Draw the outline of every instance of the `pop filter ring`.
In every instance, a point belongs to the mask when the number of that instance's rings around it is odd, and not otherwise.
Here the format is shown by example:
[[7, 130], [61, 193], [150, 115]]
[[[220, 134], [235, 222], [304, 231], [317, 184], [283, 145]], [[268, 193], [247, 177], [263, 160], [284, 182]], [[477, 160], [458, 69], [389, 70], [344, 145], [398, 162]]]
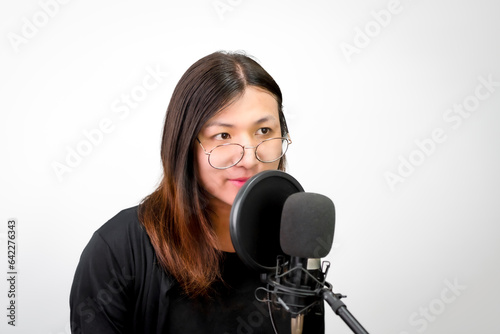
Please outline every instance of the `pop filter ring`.
[[281, 213], [286, 199], [291, 195], [298, 192], [305, 192], [297, 180], [285, 172], [277, 170], [269, 170], [258, 173], [248, 180], [237, 193], [231, 209], [230, 218], [230, 234], [233, 245], [238, 256], [248, 267], [260, 272], [271, 272], [276, 270], [276, 257], [284, 254], [280, 245], [280, 235]]

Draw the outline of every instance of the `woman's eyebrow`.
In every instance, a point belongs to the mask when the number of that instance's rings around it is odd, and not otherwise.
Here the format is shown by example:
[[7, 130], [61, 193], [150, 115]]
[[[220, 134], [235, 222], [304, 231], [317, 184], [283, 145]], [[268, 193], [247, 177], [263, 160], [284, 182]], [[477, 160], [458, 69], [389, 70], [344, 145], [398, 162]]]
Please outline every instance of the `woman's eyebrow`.
[[[204, 127], [204, 128], [208, 128], [214, 126], [218, 126], [223, 127], [232, 128], [235, 126], [232, 124], [226, 123], [222, 121], [214, 120], [215, 121], [208, 122]], [[254, 124], [259, 124], [264, 123], [268, 121], [276, 121], [276, 119], [274, 116], [270, 115], [263, 117], [255, 121]]]
[[264, 123], [268, 121], [276, 121], [276, 118], [274, 116], [270, 115], [266, 116], [260, 119], [253, 123], [255, 124], [259, 124]]
[[211, 121], [213, 122], [208, 122], [204, 127], [206, 128], [214, 126], [218, 126], [223, 127], [233, 128], [235, 126], [232, 124], [230, 124], [218, 121]]

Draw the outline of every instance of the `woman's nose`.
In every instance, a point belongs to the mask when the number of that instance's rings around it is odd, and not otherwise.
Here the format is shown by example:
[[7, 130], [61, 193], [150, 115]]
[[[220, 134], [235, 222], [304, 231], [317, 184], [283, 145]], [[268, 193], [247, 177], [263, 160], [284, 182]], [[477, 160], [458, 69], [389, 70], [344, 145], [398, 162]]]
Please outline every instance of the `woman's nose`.
[[245, 146], [244, 147], [244, 154], [237, 166], [241, 166], [246, 168], [250, 168], [254, 166], [259, 162], [256, 157], [255, 150], [256, 152], [256, 146], [247, 145]]

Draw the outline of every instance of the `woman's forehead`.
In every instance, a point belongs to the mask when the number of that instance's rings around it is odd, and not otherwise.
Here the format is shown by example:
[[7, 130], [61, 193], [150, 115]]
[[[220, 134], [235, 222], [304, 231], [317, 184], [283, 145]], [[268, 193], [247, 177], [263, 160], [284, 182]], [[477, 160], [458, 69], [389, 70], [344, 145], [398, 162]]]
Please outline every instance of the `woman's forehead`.
[[208, 128], [214, 126], [218, 126], [231, 127], [241, 123], [259, 124], [267, 122], [279, 122], [278, 104], [274, 96], [270, 93], [264, 90], [249, 86], [244, 93], [231, 103], [207, 121], [203, 127]]

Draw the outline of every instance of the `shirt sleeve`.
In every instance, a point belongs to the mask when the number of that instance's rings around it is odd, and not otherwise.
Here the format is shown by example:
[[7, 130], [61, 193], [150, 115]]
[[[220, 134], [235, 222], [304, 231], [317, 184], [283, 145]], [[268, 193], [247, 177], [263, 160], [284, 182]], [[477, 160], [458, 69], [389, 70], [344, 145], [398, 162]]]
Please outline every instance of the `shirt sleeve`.
[[121, 334], [132, 333], [131, 316], [131, 308], [134, 280], [131, 269], [126, 266], [126, 259], [121, 259], [111, 248], [98, 232], [95, 232], [82, 254], [75, 273], [70, 295], [70, 311], [71, 329], [73, 334], [82, 334], [93, 333], [106, 334], [117, 333]]

